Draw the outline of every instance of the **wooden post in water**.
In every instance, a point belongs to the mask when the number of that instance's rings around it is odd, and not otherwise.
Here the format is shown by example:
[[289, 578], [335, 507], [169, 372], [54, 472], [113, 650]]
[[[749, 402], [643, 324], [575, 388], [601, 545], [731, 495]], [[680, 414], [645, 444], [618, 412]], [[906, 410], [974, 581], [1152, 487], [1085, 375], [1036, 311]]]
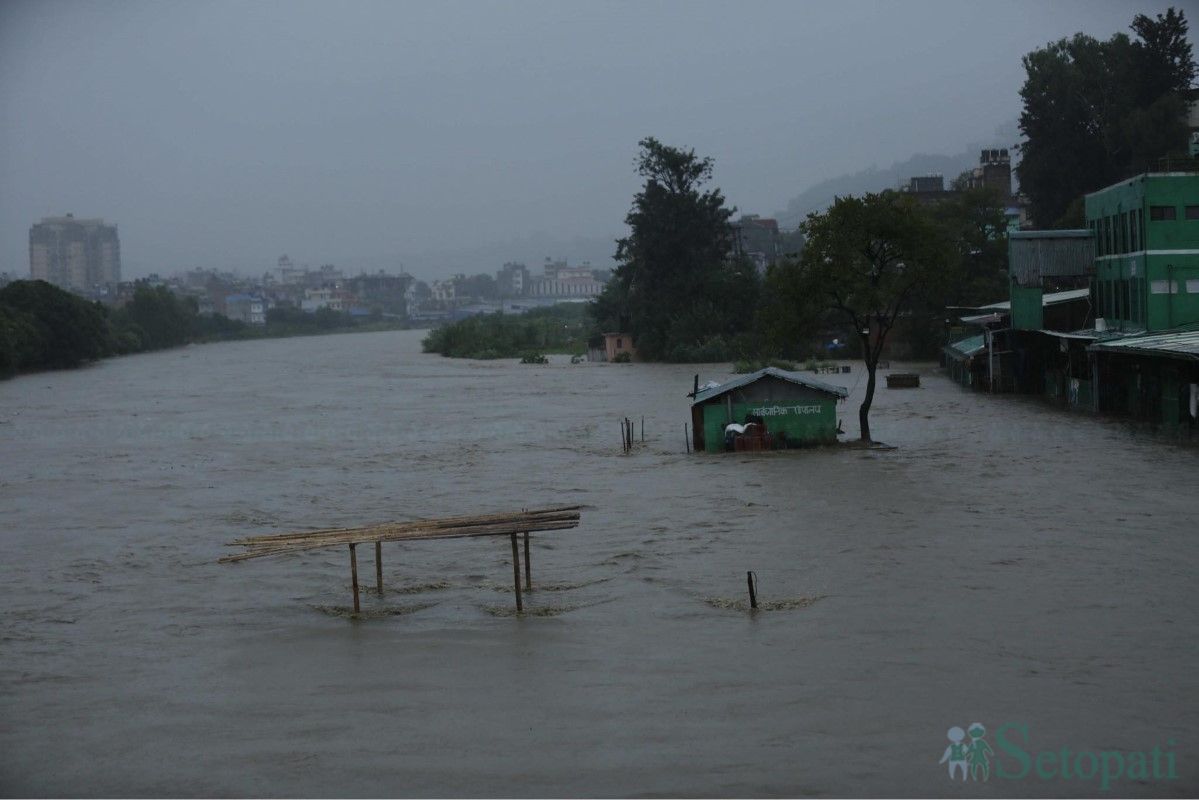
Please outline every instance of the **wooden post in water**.
[[691, 448], [689, 436], [689, 426], [685, 423], [684, 427], [685, 443], [687, 453], [690, 454]]
[[376, 541], [375, 546], [376, 578], [377, 582], [377, 590], [381, 596], [383, 592], [383, 575], [381, 561], [381, 541]]
[[523, 610], [521, 587], [520, 564], [519, 551], [517, 541], [517, 535], [514, 531], [510, 536], [514, 569], [514, 586], [517, 612], [522, 614]]
[[750, 605], [753, 610], [758, 608], [756, 592], [756, 573], [752, 571], [747, 571], [747, 578], [750, 600]]
[[351, 563], [354, 610], [355, 615], [360, 614], [360, 602], [356, 551], [356, 544], [350, 542], [349, 546]]
[[525, 577], [525, 588], [531, 591], [531, 569], [530, 546], [530, 535], [528, 531], [523, 532], [524, 557]]

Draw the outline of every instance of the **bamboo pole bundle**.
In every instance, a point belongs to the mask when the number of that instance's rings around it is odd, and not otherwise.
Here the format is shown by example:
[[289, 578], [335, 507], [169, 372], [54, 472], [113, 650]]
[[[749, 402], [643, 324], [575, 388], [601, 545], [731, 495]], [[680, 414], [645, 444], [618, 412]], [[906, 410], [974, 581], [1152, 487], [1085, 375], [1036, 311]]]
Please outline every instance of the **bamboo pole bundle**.
[[311, 549], [350, 544], [390, 541], [411, 541], [428, 539], [499, 535], [530, 531], [562, 530], [577, 527], [580, 519], [579, 505], [533, 511], [383, 524], [356, 528], [341, 528], [244, 538], [229, 544], [246, 548], [245, 552], [223, 556], [219, 562], [226, 563]]
[[582, 507], [577, 505], [508, 513], [476, 515], [431, 519], [421, 519], [404, 522], [384, 523], [373, 526], [333, 528], [249, 537], [236, 540], [229, 545], [244, 545], [325, 536], [335, 537], [344, 533], [378, 527], [397, 527], [410, 526], [415, 529], [429, 527], [456, 528], [474, 525], [484, 525], [501, 522], [530, 520], [572, 514], [577, 518]]

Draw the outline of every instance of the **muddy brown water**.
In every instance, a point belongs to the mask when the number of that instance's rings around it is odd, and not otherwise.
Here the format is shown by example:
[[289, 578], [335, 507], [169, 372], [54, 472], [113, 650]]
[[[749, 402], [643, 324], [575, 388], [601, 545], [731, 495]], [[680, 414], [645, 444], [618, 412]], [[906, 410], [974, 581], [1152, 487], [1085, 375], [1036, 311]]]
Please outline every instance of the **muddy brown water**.
[[[1110, 782], [1116, 795], [1185, 796], [1199, 793], [1197, 450], [1175, 447], [1109, 420], [1060, 412], [1026, 399], [967, 393], [923, 364], [920, 390], [878, 390], [873, 433], [898, 450], [823, 449], [773, 454], [687, 455], [683, 435], [692, 378], [725, 379], [729, 367], [454, 361], [420, 353], [420, 331], [209, 345], [107, 361], [78, 371], [31, 375], [0, 383], [0, 786], [3, 796], [1096, 796], [1101, 778], [1010, 778], [1021, 765], [996, 739], [1003, 724], [1027, 725], [1022, 752], [1172, 752], [1175, 778], [1121, 777]], [[508, 541], [488, 539], [384, 545], [386, 594], [364, 593], [364, 619], [351, 620], [348, 555], [340, 549], [219, 566], [224, 543], [243, 535], [561, 504], [586, 505], [579, 529], [534, 536], [530, 615], [513, 617]], [[993, 751], [989, 781], [950, 781], [942, 756], [949, 728], [982, 722]], [[840, 413], [852, 437], [864, 381], [859, 364], [836, 380], [854, 391]], [[622, 455], [619, 419], [644, 420], [645, 443]], [[746, 571], [756, 571], [763, 610], [747, 611]], [[364, 547], [359, 568], [373, 582], [373, 550]]]

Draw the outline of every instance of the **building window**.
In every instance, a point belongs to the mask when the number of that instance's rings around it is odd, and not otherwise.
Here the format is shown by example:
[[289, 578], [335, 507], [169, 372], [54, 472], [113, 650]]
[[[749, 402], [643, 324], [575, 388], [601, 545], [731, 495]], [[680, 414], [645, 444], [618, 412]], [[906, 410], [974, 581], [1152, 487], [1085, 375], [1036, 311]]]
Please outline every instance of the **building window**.
[[1184, 216], [1186, 220], [1199, 220], [1199, 205], [1186, 205]]
[[1133, 282], [1128, 279], [1121, 279], [1121, 294], [1122, 308], [1118, 318], [1125, 320], [1132, 320], [1132, 315], [1130, 300], [1130, 284]]
[[1135, 252], [1139, 250], [1138, 211], [1134, 210], [1130, 212], [1130, 252]]
[[1178, 284], [1177, 280], [1153, 280], [1150, 285], [1150, 290], [1151, 294], [1174, 294], [1178, 292]]
[[1177, 209], [1173, 206], [1150, 206], [1150, 217], [1151, 221], [1168, 221], [1177, 219]]
[[1186, 293], [1193, 294], [1199, 294], [1199, 279], [1187, 279], [1185, 285]]
[[1130, 321], [1134, 323], [1141, 323], [1140, 302], [1140, 282], [1133, 279], [1130, 283]]

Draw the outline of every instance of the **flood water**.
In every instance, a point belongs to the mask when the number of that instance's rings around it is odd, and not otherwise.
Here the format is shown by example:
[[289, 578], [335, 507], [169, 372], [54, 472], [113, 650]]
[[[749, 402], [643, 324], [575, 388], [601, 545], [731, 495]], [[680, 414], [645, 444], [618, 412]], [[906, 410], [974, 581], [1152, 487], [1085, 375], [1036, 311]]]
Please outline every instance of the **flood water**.
[[[1101, 777], [1011, 777], [1021, 763], [996, 740], [1001, 725], [1027, 725], [1027, 738], [1008, 733], [1026, 752], [1172, 752], [1175, 778], [1123, 776], [1110, 782], [1116, 796], [1192, 796], [1199, 792], [1199, 513], [1199, 455], [1104, 419], [1053, 410], [1033, 400], [968, 393], [924, 365], [921, 389], [877, 391], [872, 433], [898, 450], [823, 449], [763, 454], [689, 455], [684, 448], [692, 378], [725, 380], [729, 367], [454, 361], [420, 353], [420, 331], [200, 345], [0, 382], [0, 793], [6, 796], [1097, 796]], [[342, 548], [221, 565], [225, 543], [245, 535], [558, 505], [585, 505], [578, 529], [534, 535], [528, 615], [514, 617], [509, 541], [492, 537], [384, 545], [385, 594], [363, 593], [364, 619], [352, 620], [348, 553]], [[988, 781], [951, 781], [942, 758], [949, 728], [978, 722], [994, 752]], [[817, 376], [854, 390], [839, 412], [852, 439], [865, 379], [858, 364], [849, 375]], [[644, 418], [644, 443], [623, 455], [618, 420]], [[756, 571], [762, 610], [747, 610], [747, 570]], [[373, 547], [358, 552], [364, 586], [373, 586]]]

